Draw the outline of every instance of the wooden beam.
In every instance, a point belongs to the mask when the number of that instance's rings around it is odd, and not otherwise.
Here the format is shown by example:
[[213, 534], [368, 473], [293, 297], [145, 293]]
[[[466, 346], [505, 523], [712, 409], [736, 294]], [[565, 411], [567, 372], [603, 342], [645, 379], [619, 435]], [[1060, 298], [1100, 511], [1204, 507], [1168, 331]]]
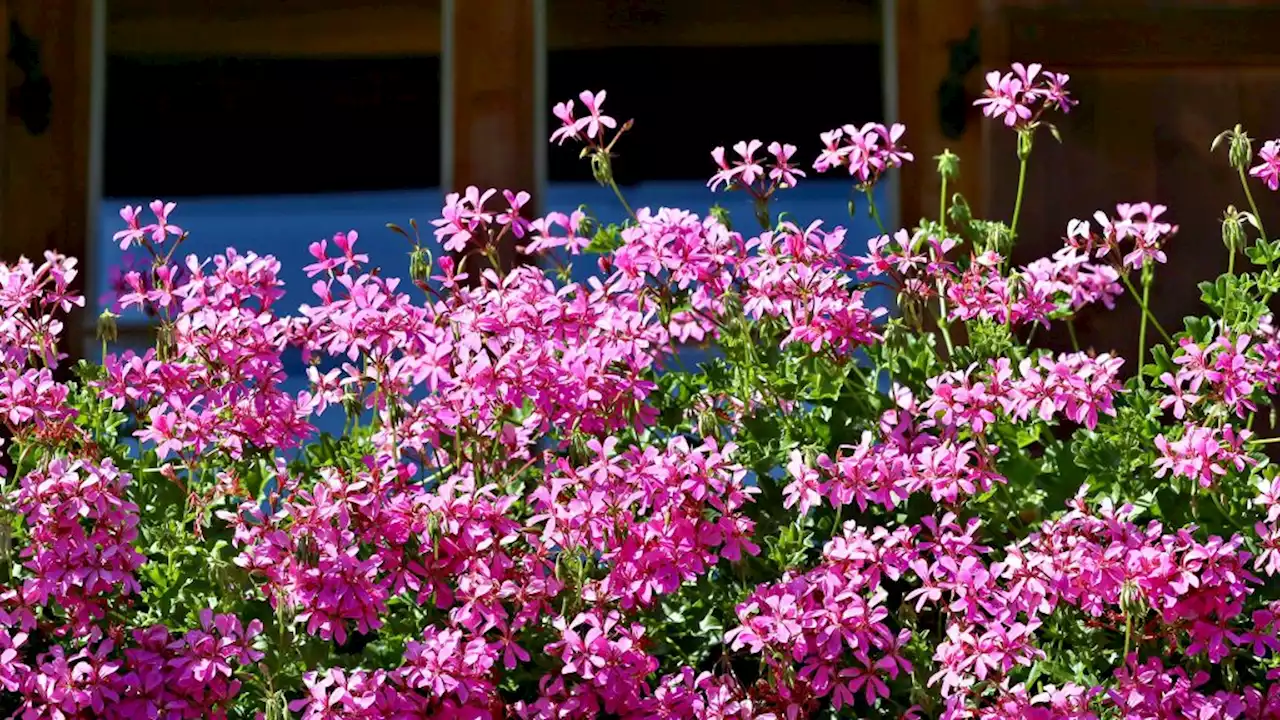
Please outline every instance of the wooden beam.
[[898, 118], [906, 127], [905, 143], [915, 156], [915, 162], [903, 168], [899, 185], [901, 221], [911, 227], [923, 217], [936, 219], [939, 209], [940, 183], [934, 158], [947, 148], [961, 158], [959, 181], [949, 184], [948, 195], [961, 192], [973, 208], [982, 208], [982, 170], [985, 159], [982, 152], [982, 130], [972, 102], [980, 91], [982, 68], [978, 67], [955, 79], [960, 85], [950, 85], [946, 92], [958, 92], [956, 106], [960, 112], [951, 116], [946, 124], [961, 132], [952, 138], [944, 125], [941, 102], [944, 81], [950, 73], [953, 46], [966, 41], [981, 19], [979, 0], [897, 0], [897, 38]]
[[790, 0], [549, 0], [548, 44], [552, 50], [621, 47], [684, 47], [870, 44], [880, 44], [881, 32], [878, 3], [873, 0], [806, 0], [802, 4]]
[[[1, 72], [8, 90], [0, 154], [0, 259], [10, 261], [23, 256], [38, 260], [47, 249], [81, 259], [81, 285], [91, 276], [85, 267], [89, 249], [91, 186], [92, 84], [95, 57], [94, 36], [94, 0], [0, 0], [5, 66]], [[78, 331], [84, 321], [78, 313], [67, 322], [66, 349], [77, 357], [84, 340]]]
[[[438, 55], [441, 51], [441, 0], [387, 0], [377, 3], [354, 3], [349, 0], [258, 0], [111, 0], [107, 47], [112, 54], [139, 56], [256, 56], [277, 57]], [[806, 0], [805, 4], [782, 0], [547, 0], [547, 45], [551, 51], [617, 47], [778, 46], [792, 44], [876, 44], [881, 40], [877, 4], [872, 0]]]
[[[460, 191], [469, 186], [533, 192], [536, 188], [537, 151], [534, 134], [536, 125], [535, 66], [537, 11], [543, 0], [446, 0], [446, 51], [443, 65], [446, 117], [443, 142], [445, 150], [444, 181], [448, 190]], [[514, 247], [503, 248], [503, 263], [514, 260]]]
[[1160, 12], [1146, 4], [1111, 0], [1104, 4], [1095, 2], [1054, 6], [1010, 7], [997, 15], [1007, 27], [1009, 57], [1060, 68], [1086, 68], [1090, 67], [1162, 69], [1191, 66], [1209, 67], [1274, 68], [1276, 35], [1280, 32], [1280, 8], [1273, 2], [1246, 3], [1225, 1], [1212, 7], [1181, 7]]
[[268, 2], [242, 3], [237, 0], [210, 2], [163, 0], [111, 0], [108, 28], [108, 53], [133, 56], [343, 57], [439, 55], [441, 30], [441, 1], [357, 3], [328, 0], [272, 0]]

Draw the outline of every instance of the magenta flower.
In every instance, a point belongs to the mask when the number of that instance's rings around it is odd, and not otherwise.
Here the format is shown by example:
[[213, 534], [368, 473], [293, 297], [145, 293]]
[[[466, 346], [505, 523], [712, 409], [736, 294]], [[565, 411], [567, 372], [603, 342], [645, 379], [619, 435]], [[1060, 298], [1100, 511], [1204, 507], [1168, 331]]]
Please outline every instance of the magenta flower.
[[[1035, 98], [1027, 96], [1025, 80], [1010, 73], [1003, 73], [993, 70], [986, 74], [987, 88], [984, 92], [984, 96], [973, 104], [983, 107], [983, 114], [994, 119], [1003, 119], [1005, 124], [1010, 127], [1030, 121], [1033, 116], [1032, 110], [1026, 103]], [[1025, 77], [1026, 72], [1018, 73]], [[1020, 64], [1014, 69], [1020, 69]]]
[[804, 177], [805, 173], [790, 163], [797, 147], [790, 144], [782, 144], [775, 141], [768, 146], [767, 150], [774, 158], [773, 166], [769, 170], [769, 179], [782, 188], [789, 188], [796, 186], [798, 178]]
[[150, 204], [150, 209], [155, 216], [157, 222], [143, 228], [143, 232], [149, 232], [151, 241], [157, 245], [163, 244], [168, 236], [183, 236], [183, 230], [179, 227], [170, 223], [168, 217], [172, 213], [176, 206], [173, 202], [166, 203], [160, 200], [153, 200]]
[[572, 100], [555, 104], [553, 114], [563, 124], [552, 133], [550, 141], [562, 144], [567, 139], [573, 139], [579, 137], [578, 121], [574, 116], [574, 104]]
[[1010, 72], [990, 71], [985, 77], [987, 85], [982, 98], [975, 101], [975, 105], [983, 108], [984, 115], [994, 119], [1002, 119], [1006, 126], [1020, 130], [1030, 129], [1036, 126], [1044, 112], [1051, 109], [1066, 113], [1075, 103], [1065, 88], [1069, 75], [1042, 71], [1042, 66], [1036, 62], [1026, 65], [1014, 62]]
[[126, 223], [126, 229], [114, 233], [113, 240], [119, 242], [121, 250], [126, 250], [133, 244], [141, 241], [146, 234], [139, 222], [139, 216], [142, 210], [141, 206], [133, 206], [125, 205], [119, 212], [120, 216]]
[[601, 108], [606, 97], [606, 91], [602, 90], [595, 93], [585, 90], [580, 93], [579, 98], [588, 114], [586, 118], [577, 121], [576, 126], [579, 130], [583, 130], [588, 139], [603, 138], [604, 129], [613, 129], [617, 127], [616, 119], [602, 114]]
[[914, 159], [913, 154], [905, 150], [899, 143], [905, 131], [905, 126], [897, 123], [889, 127], [876, 123], [868, 123], [860, 127], [849, 124], [820, 135], [825, 147], [814, 164], [816, 172], [825, 172], [836, 167], [846, 167], [850, 175], [858, 178], [861, 186], [872, 186], [886, 170], [898, 167]]
[[731, 167], [725, 157], [725, 148], [719, 147], [712, 150], [712, 158], [720, 169], [706, 184], [714, 191], [722, 186], [728, 189], [735, 187], [750, 187], [755, 180], [765, 175], [764, 169], [755, 155], [764, 144], [758, 140], [737, 142], [732, 148], [739, 158]]
[[1280, 141], [1274, 140], [1267, 140], [1257, 154], [1262, 163], [1250, 169], [1250, 175], [1264, 181], [1269, 189], [1274, 191], [1280, 188]]

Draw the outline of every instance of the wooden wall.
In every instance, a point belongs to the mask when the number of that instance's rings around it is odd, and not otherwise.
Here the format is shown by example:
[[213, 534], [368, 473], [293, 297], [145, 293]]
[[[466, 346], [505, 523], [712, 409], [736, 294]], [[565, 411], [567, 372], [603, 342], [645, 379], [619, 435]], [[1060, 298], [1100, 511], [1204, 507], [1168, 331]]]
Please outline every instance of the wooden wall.
[[[440, 54], [441, 0], [384, 0], [364, 3], [351, 0], [111, 0], [107, 44], [113, 54], [135, 55], [380, 56]], [[880, 32], [876, 0], [711, 0], [548, 0], [548, 46], [550, 50], [634, 46], [691, 46], [821, 44], [879, 42]]]
[[[9, 263], [24, 255], [40, 263], [44, 251], [53, 249], [81, 260], [82, 269], [89, 253], [91, 165], [94, 0], [0, 0], [0, 55], [6, 58], [0, 73], [7, 91], [0, 99], [4, 124], [0, 132], [0, 259]], [[77, 355], [83, 338], [77, 331], [80, 320], [78, 312], [70, 319], [63, 349]]]
[[[1255, 139], [1255, 150], [1267, 139], [1280, 134], [1280, 3], [1242, 0], [1082, 1], [1052, 0], [986, 0], [983, 10], [983, 65], [1002, 67], [1015, 60], [1036, 61], [1071, 75], [1070, 88], [1081, 104], [1059, 123], [1064, 144], [1058, 145], [1047, 134], [1039, 137], [1031, 160], [1017, 258], [1024, 262], [1059, 248], [1069, 218], [1090, 216], [1095, 209], [1113, 210], [1117, 202], [1150, 201], [1168, 205], [1167, 219], [1182, 228], [1168, 249], [1169, 264], [1158, 273], [1152, 296], [1155, 313], [1166, 327], [1181, 327], [1181, 317], [1202, 311], [1196, 284], [1226, 271], [1227, 256], [1221, 241], [1220, 220], [1227, 205], [1246, 206], [1236, 173], [1227, 164], [1225, 149], [1211, 155], [1210, 144], [1216, 134], [1241, 122]], [[1012, 208], [1018, 178], [1013, 134], [993, 123], [983, 123], [987, 209], [1003, 218]], [[1080, 327], [1082, 338], [1101, 349], [1120, 348], [1133, 355], [1140, 309], [1127, 300], [1116, 311], [1091, 314]], [[1250, 182], [1273, 234], [1280, 228], [1280, 201], [1260, 183]], [[1070, 344], [1061, 331], [1047, 340], [1061, 348]]]

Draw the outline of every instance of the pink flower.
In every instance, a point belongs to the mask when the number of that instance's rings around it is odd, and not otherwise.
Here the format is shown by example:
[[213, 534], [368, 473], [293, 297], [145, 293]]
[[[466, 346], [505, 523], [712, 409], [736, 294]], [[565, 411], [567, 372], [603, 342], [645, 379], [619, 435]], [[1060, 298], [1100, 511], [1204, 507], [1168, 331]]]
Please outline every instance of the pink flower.
[[565, 102], [557, 103], [553, 109], [553, 115], [562, 122], [562, 126], [553, 131], [550, 140], [562, 145], [565, 140], [579, 137], [578, 121], [574, 116], [574, 102], [570, 100]]
[[116, 232], [113, 236], [113, 240], [120, 242], [120, 250], [126, 250], [133, 244], [142, 240], [146, 233], [139, 224], [139, 216], [141, 212], [141, 206], [132, 206], [125, 205], [119, 212], [121, 218], [125, 221], [127, 226], [125, 230]]
[[986, 76], [987, 87], [982, 98], [978, 99], [974, 104], [983, 108], [984, 116], [1003, 120], [1006, 126], [1021, 130], [1034, 127], [1044, 112], [1051, 109], [1066, 113], [1075, 103], [1065, 88], [1069, 75], [1042, 71], [1042, 66], [1036, 62], [1026, 65], [1014, 62], [1010, 72], [990, 71]]
[[886, 170], [898, 167], [913, 160], [914, 156], [898, 144], [905, 131], [905, 126], [897, 123], [889, 127], [876, 123], [869, 123], [859, 127], [849, 124], [820, 135], [825, 148], [814, 163], [814, 169], [820, 173], [836, 167], [847, 167], [850, 175], [856, 177], [863, 186], [873, 185]]
[[779, 143], [775, 141], [768, 146], [767, 150], [774, 158], [774, 164], [769, 170], [769, 178], [782, 188], [795, 187], [798, 178], [804, 177], [805, 173], [791, 164], [790, 160], [797, 148], [793, 145]]
[[714, 191], [723, 185], [727, 190], [735, 186], [750, 187], [755, 180], [763, 176], [765, 171], [754, 155], [764, 144], [758, 140], [737, 142], [732, 149], [741, 157], [731, 167], [725, 159], [725, 148], [716, 147], [711, 153], [714, 161], [720, 169], [706, 184]]
[[155, 223], [142, 228], [142, 232], [149, 232], [151, 241], [157, 245], [163, 244], [168, 236], [183, 236], [183, 230], [179, 227], [170, 223], [167, 217], [172, 213], [176, 206], [173, 202], [166, 203], [160, 200], [153, 200], [150, 204], [150, 208], [156, 219]]
[[1263, 145], [1258, 154], [1261, 163], [1250, 170], [1250, 175], [1264, 181], [1269, 189], [1274, 191], [1280, 188], [1280, 141], [1274, 140], [1268, 140]]
[[579, 96], [589, 116], [579, 121], [580, 128], [585, 130], [586, 135], [590, 140], [599, 137], [603, 138], [603, 128], [611, 129], [616, 128], [617, 124], [615, 119], [601, 113], [601, 107], [606, 97], [606, 91], [602, 90], [593, 94], [591, 91], [583, 90]]

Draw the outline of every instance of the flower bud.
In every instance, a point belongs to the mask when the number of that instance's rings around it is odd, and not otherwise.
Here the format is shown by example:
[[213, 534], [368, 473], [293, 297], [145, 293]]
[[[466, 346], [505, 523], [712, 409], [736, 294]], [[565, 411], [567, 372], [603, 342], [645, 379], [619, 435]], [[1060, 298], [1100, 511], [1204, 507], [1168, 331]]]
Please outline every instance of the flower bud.
[[709, 213], [713, 218], [727, 229], [732, 230], [730, 215], [728, 210], [717, 204], [711, 207]]
[[118, 338], [118, 326], [115, 320], [120, 316], [107, 309], [102, 312], [97, 321], [96, 333], [99, 340], [106, 342], [115, 342]]
[[1232, 254], [1243, 251], [1247, 243], [1247, 238], [1244, 231], [1241, 214], [1233, 207], [1228, 207], [1222, 222], [1222, 237], [1224, 245]]
[[768, 207], [768, 201], [762, 197], [758, 197], [755, 201], [754, 206], [755, 218], [762, 228], [769, 230], [772, 225]]
[[911, 327], [922, 327], [923, 321], [924, 301], [917, 293], [909, 292], [903, 292], [898, 295], [897, 303], [902, 313], [903, 320]]
[[934, 158], [937, 162], [937, 172], [943, 178], [950, 180], [957, 179], [959, 172], [959, 166], [960, 158], [948, 149], [944, 149], [943, 153]]
[[1032, 152], [1034, 137], [1032, 129], [1025, 129], [1018, 132], [1017, 154], [1020, 161], [1026, 161]]
[[1232, 167], [1247, 170], [1253, 157], [1251, 140], [1238, 124], [1230, 135], [1229, 160]]
[[1137, 618], [1145, 615], [1147, 611], [1146, 603], [1136, 583], [1132, 580], [1127, 580], [1122, 584], [1120, 596], [1120, 608], [1125, 615], [1131, 618]]
[[413, 281], [420, 284], [425, 283], [429, 280], [433, 259], [429, 250], [419, 245], [414, 248], [410, 253], [410, 261], [409, 266], [410, 276]]
[[358, 419], [363, 409], [360, 398], [356, 393], [350, 392], [343, 393], [341, 404], [348, 419], [353, 421]]
[[1007, 258], [1013, 245], [1013, 236], [1011, 230], [1002, 223], [991, 223], [987, 228], [986, 236], [984, 239], [984, 250], [993, 251]]
[[602, 152], [595, 152], [590, 156], [591, 167], [593, 176], [597, 183], [602, 186], [608, 186], [612, 179], [612, 174], [609, 160], [607, 155]]
[[157, 352], [157, 356], [163, 363], [173, 359], [173, 352], [175, 349], [175, 341], [173, 335], [173, 326], [166, 322], [160, 324], [157, 329], [156, 348]]
[[968, 226], [972, 219], [972, 212], [966, 200], [959, 192], [953, 195], [949, 211], [952, 221], [963, 227]]

